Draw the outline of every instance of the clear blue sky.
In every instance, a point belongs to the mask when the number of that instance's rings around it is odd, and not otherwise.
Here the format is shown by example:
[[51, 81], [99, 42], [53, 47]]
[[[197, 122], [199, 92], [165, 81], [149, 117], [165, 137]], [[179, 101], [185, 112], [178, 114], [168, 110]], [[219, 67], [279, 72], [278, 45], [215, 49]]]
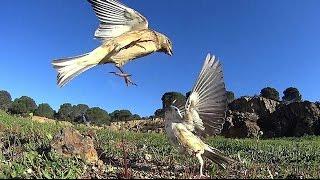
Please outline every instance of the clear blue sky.
[[26, 95], [34, 98], [37, 103], [48, 102], [54, 109], [58, 109], [61, 104], [67, 102], [74, 104], [82, 103], [103, 108], [110, 112], [116, 109], [128, 109], [143, 116], [152, 114], [156, 109], [161, 107], [161, 97], [163, 93], [170, 91], [186, 92], [190, 90], [203, 63], [206, 54], [210, 52], [218, 56], [222, 61], [227, 89], [235, 92], [236, 96], [251, 95], [258, 94], [263, 87], [269, 86], [274, 87], [282, 94], [283, 90], [291, 85], [300, 89], [304, 99], [315, 101], [320, 99], [320, 20], [320, 1], [273, 0], [191, 0], [185, 1], [163, 0], [159, 1], [139, 0], [127, 0], [123, 2], [142, 13], [149, 21], [151, 28], [163, 33], [172, 39], [174, 47], [174, 56], [170, 57], [164, 54], [157, 53], [125, 65], [124, 69], [133, 75], [133, 80], [140, 86], [136, 87], [126, 87], [123, 80], [108, 73], [116, 69], [111, 65], [103, 65], [90, 70], [79, 76], [62, 89], [58, 88], [56, 84], [56, 73], [50, 64], [53, 59], [82, 54], [91, 51], [100, 44], [93, 38], [93, 34], [98, 25], [98, 21], [88, 2], [84, 0], [11, 0], [1, 2], [0, 13], [1, 22], [0, 35], [0, 89], [8, 90], [14, 98]]

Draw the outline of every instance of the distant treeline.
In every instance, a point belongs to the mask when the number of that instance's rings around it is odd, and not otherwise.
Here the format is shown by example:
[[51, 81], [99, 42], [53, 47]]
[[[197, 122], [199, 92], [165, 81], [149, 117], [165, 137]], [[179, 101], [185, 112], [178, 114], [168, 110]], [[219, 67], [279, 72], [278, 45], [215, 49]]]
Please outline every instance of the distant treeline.
[[[137, 114], [133, 114], [128, 110], [116, 110], [110, 113], [103, 109], [98, 107], [93, 107], [91, 108], [87, 105], [83, 104], [73, 105], [69, 103], [62, 104], [57, 112], [51, 108], [48, 103], [44, 103], [37, 105], [33, 99], [27, 96], [23, 96], [12, 101], [10, 93], [6, 91], [2, 90], [0, 93], [0, 109], [5, 111], [14, 115], [26, 116], [30, 116], [31, 113], [37, 116], [46, 117], [52, 119], [67, 121], [72, 122], [87, 123], [91, 123], [97, 125], [110, 125], [111, 122], [128, 121], [138, 119], [149, 119], [160, 118], [164, 116], [164, 110], [163, 110], [166, 106], [171, 105], [174, 100], [177, 102], [175, 103], [184, 104], [186, 100], [190, 94], [190, 91], [184, 95], [179, 92], [167, 92], [161, 97], [162, 103], [162, 108], [157, 109], [154, 113], [155, 114], [148, 117], [141, 117]], [[302, 101], [302, 97], [298, 89], [293, 87], [289, 87], [283, 92], [282, 101], [283, 103], [298, 102]], [[280, 95], [278, 91], [274, 88], [270, 87], [265, 87], [260, 92], [260, 96], [273, 100], [280, 101]], [[235, 98], [235, 94], [231, 91], [227, 91], [227, 99], [228, 103], [232, 102]]]
[[147, 119], [150, 117], [141, 117], [137, 114], [133, 114], [128, 110], [116, 110], [110, 113], [103, 109], [98, 107], [93, 107], [91, 108], [87, 105], [83, 104], [73, 105], [69, 103], [65, 103], [61, 105], [58, 111], [53, 110], [48, 103], [44, 103], [37, 105], [32, 98], [27, 96], [23, 96], [12, 101], [10, 93], [4, 90], [0, 90], [0, 109], [14, 115], [26, 117], [32, 115], [44, 117], [57, 120], [73, 122], [86, 123], [91, 123], [97, 125], [110, 125], [111, 122], [126, 121], [140, 119]]

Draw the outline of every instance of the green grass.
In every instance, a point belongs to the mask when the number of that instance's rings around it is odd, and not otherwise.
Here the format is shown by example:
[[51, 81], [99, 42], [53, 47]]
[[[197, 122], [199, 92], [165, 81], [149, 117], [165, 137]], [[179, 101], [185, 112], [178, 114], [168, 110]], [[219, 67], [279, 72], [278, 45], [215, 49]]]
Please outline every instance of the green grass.
[[[18, 118], [12, 117], [0, 111], [0, 178], [76, 178], [95, 177], [93, 172], [94, 166], [88, 164], [76, 158], [64, 158], [50, 150], [50, 142], [55, 134], [65, 126], [57, 123], [49, 124], [43, 124], [34, 122], [29, 119]], [[272, 176], [275, 178], [285, 178], [292, 175], [297, 176], [299, 175], [305, 178], [320, 178], [320, 137], [310, 136], [301, 138], [283, 138], [268, 140], [246, 139], [228, 139], [221, 137], [213, 137], [206, 140], [210, 145], [223, 151], [235, 159], [240, 159], [243, 164], [224, 170], [220, 169], [215, 165], [208, 163], [206, 168], [212, 177], [221, 178], [269, 178]], [[107, 129], [97, 130], [92, 129], [95, 133], [96, 147], [99, 151], [100, 159], [104, 161], [105, 165], [120, 166], [123, 153], [121, 146], [122, 138], [125, 142], [125, 148], [128, 153], [129, 165], [141, 162], [151, 164], [160, 168], [168, 167], [169, 171], [173, 171], [174, 167], [178, 165], [188, 168], [192, 171], [198, 172], [198, 164], [195, 158], [181, 155], [170, 145], [164, 134], [149, 133], [115, 132]], [[81, 125], [73, 126], [84, 134], [89, 132], [88, 127]], [[100, 177], [109, 177], [113, 170], [108, 169], [104, 171], [96, 172], [105, 175]], [[151, 155], [153, 159], [149, 162], [143, 160], [146, 154]], [[155, 172], [146, 169], [146, 173], [151, 174]], [[188, 178], [188, 172], [183, 172]], [[115, 161], [120, 161], [120, 163], [115, 163]]]

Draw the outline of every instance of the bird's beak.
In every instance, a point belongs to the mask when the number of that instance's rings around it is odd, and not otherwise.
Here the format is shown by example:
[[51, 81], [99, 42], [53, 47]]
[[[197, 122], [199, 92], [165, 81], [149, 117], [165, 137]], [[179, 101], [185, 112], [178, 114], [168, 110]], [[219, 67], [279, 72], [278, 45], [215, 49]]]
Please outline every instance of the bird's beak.
[[169, 55], [172, 56], [173, 56], [173, 52], [174, 51], [170, 50]]
[[173, 53], [172, 49], [169, 49], [167, 53], [170, 57], [171, 55], [172, 57]]

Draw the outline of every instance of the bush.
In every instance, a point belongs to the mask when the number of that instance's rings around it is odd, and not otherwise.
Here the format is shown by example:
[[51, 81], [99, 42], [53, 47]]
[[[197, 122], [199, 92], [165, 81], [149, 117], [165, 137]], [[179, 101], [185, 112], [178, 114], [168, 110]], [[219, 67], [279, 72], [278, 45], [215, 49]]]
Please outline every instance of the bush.
[[32, 98], [25, 96], [23, 96], [19, 98], [14, 100], [13, 104], [12, 102], [12, 108], [11, 106], [10, 111], [14, 114], [26, 115], [34, 112], [37, 108], [37, 106], [35, 102]]
[[300, 102], [302, 101], [302, 97], [298, 89], [293, 87], [290, 87], [288, 88], [283, 92], [284, 96], [282, 98], [283, 102], [288, 104], [289, 103], [296, 102]]
[[62, 104], [59, 109], [57, 113], [57, 119], [60, 120], [69, 121], [71, 120], [70, 115], [72, 111], [72, 105], [69, 103], [64, 103], [66, 104]]
[[187, 92], [185, 96], [187, 100], [191, 94], [191, 91], [190, 91], [188, 92]]
[[113, 122], [115, 122], [119, 121], [119, 115], [120, 111], [118, 110], [117, 110], [113, 111], [113, 112], [109, 114], [111, 118], [112, 123]]
[[120, 110], [119, 113], [119, 119], [122, 121], [126, 121], [131, 120], [132, 114], [129, 110]]
[[141, 117], [137, 114], [133, 114], [135, 115], [132, 115], [131, 119], [134, 120], [141, 120]]
[[12, 103], [12, 99], [10, 93], [6, 91], [2, 90], [1, 92], [0, 90], [0, 109], [6, 111], [8, 111]]
[[85, 117], [88, 119], [86, 120], [92, 123], [100, 126], [103, 125], [110, 125], [110, 119], [111, 119], [108, 113], [104, 110], [98, 107], [95, 107], [88, 109], [85, 114]]
[[112, 123], [113, 122], [122, 121], [127, 121], [132, 119], [132, 113], [128, 110], [116, 110], [110, 114], [111, 118]]
[[274, 100], [278, 101], [280, 100], [279, 93], [275, 88], [267, 87], [265, 88], [263, 88], [260, 93], [260, 96], [265, 98]]
[[157, 109], [154, 114], [155, 117], [158, 118], [164, 118], [164, 117], [165, 112], [164, 109]]
[[235, 96], [233, 92], [231, 91], [226, 91], [227, 101], [228, 104], [235, 100]]
[[39, 104], [39, 105], [35, 112], [35, 115], [48, 118], [51, 119], [54, 117], [54, 113], [55, 113], [53, 109], [51, 108], [49, 104], [45, 103], [41, 104]]
[[86, 112], [89, 108], [87, 105], [83, 104], [77, 104], [79, 105], [74, 105], [72, 108], [72, 110], [69, 116], [71, 117], [69, 118], [73, 121], [79, 121], [77, 120], [82, 119], [82, 117]]
[[162, 100], [163, 108], [164, 109], [169, 106], [172, 105], [173, 101], [176, 100], [176, 103], [174, 104], [184, 105], [186, 102], [186, 97], [182, 94], [178, 92], [168, 92], [164, 94], [161, 99]]

